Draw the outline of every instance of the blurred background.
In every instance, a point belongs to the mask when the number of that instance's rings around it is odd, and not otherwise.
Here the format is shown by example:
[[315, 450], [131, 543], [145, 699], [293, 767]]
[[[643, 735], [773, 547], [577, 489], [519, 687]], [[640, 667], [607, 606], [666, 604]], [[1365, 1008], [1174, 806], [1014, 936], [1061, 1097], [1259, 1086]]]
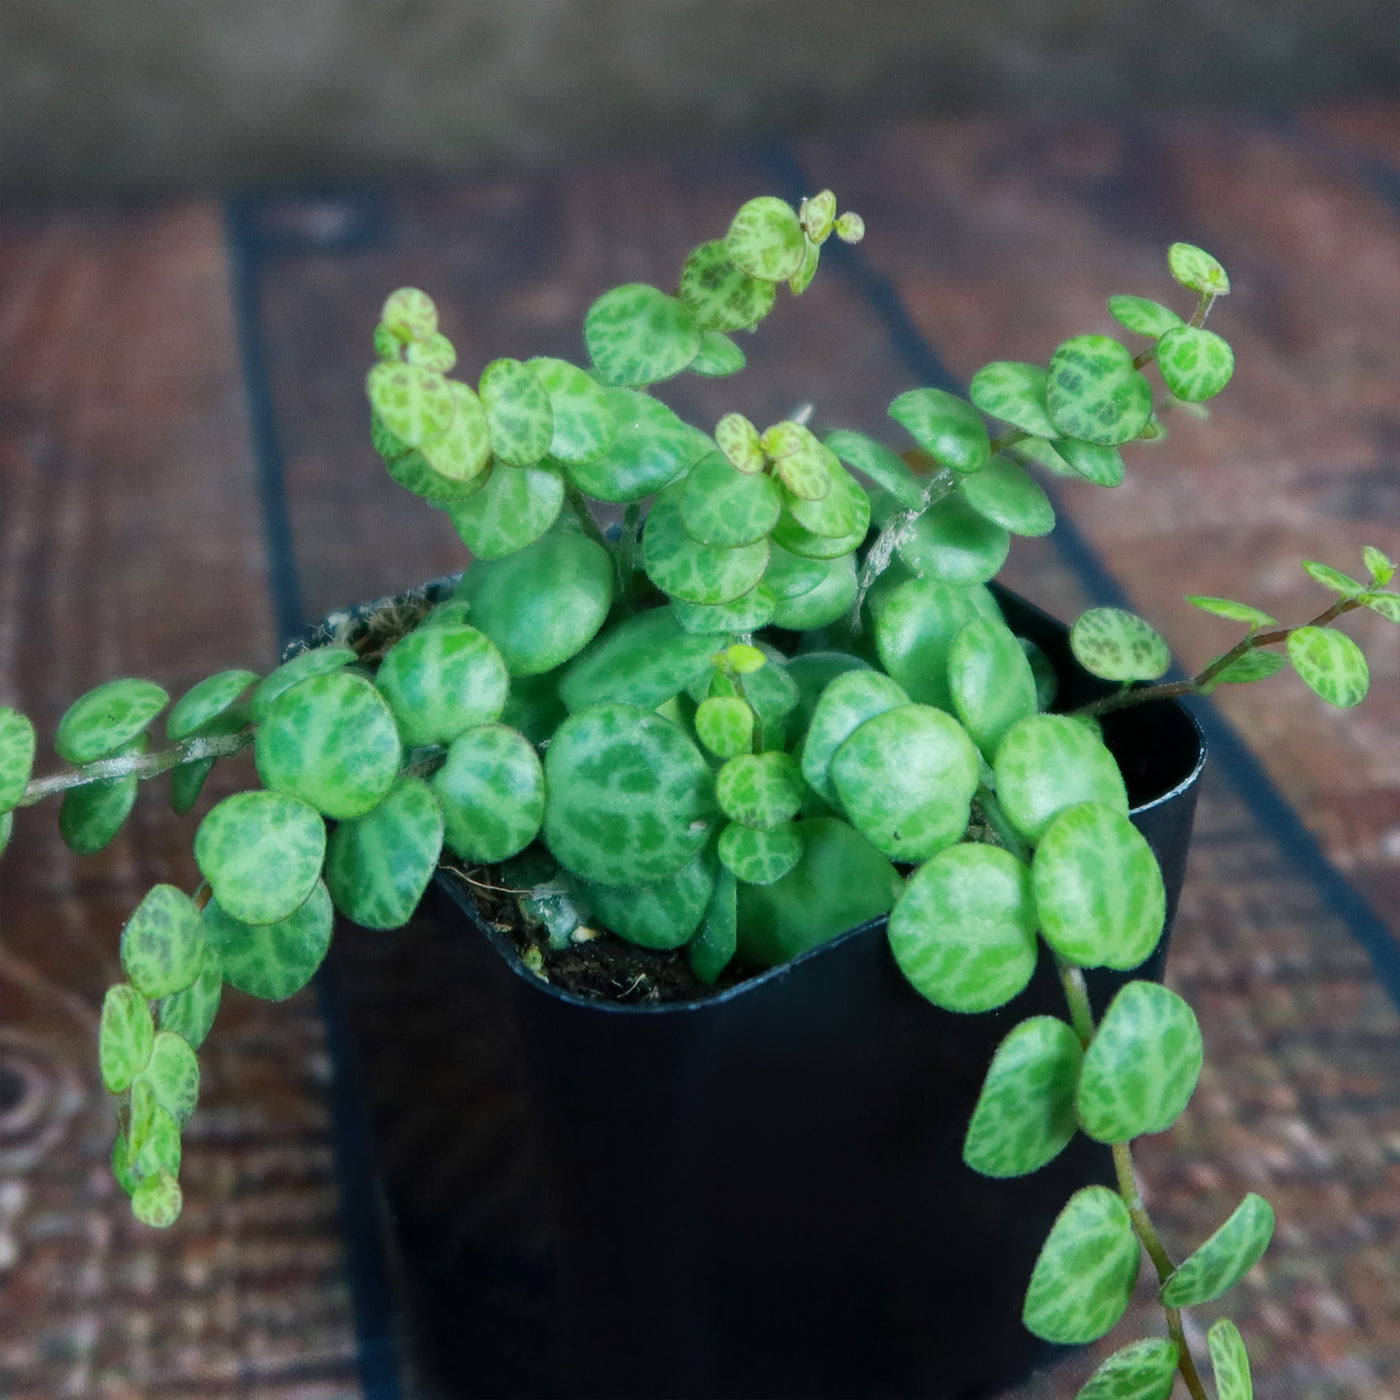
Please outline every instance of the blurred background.
[[0, 193], [12, 199], [452, 173], [554, 161], [570, 156], [819, 131], [892, 118], [1063, 107], [1124, 109], [1190, 105], [1274, 106], [1400, 89], [1400, 13], [1392, 0], [801, 0], [6, 0], [0, 7]]

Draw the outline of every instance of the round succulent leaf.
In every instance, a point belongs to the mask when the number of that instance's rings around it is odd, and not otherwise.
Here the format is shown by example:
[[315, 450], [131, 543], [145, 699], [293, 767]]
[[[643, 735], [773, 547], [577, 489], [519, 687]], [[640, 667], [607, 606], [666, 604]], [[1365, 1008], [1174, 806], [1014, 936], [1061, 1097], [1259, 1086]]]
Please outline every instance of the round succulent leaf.
[[194, 838], [194, 860], [219, 902], [231, 918], [247, 924], [271, 924], [287, 918], [306, 901], [318, 884], [327, 839], [324, 823], [315, 809], [299, 798], [276, 792], [256, 790], [232, 794], [215, 805], [203, 818]]
[[463, 860], [485, 864], [498, 862], [518, 853], [538, 835], [545, 808], [544, 776], [536, 749], [524, 735], [501, 723], [470, 728], [451, 742], [445, 762], [431, 778], [432, 788], [442, 806], [445, 844]]
[[475, 627], [462, 623], [443, 622], [421, 627], [396, 641], [386, 654], [375, 676], [375, 685], [388, 702], [405, 746], [448, 743], [467, 728], [500, 719], [510, 690], [506, 665], [495, 645]]
[[656, 608], [635, 614], [602, 635], [568, 667], [559, 685], [559, 694], [571, 713], [605, 702], [624, 702], [652, 710], [710, 673], [716, 644], [714, 636], [687, 634], [669, 608]]
[[701, 348], [701, 332], [692, 313], [681, 301], [645, 284], [627, 284], [606, 292], [591, 305], [584, 317], [585, 347], [602, 380], [613, 386], [641, 386], [668, 379], [687, 367]]
[[976, 372], [969, 386], [969, 398], [981, 412], [1037, 437], [1052, 438], [1059, 435], [1046, 410], [1047, 370], [1037, 365], [1019, 362], [992, 362]]
[[846, 554], [828, 561], [812, 561], [824, 568], [824, 575], [818, 584], [795, 597], [776, 603], [770, 619], [773, 626], [796, 631], [811, 631], [834, 624], [852, 608], [858, 592], [858, 578], [854, 555]]
[[1073, 1098], [1082, 1055], [1081, 1043], [1072, 1028], [1061, 1019], [1043, 1014], [1020, 1022], [1001, 1042], [990, 1064], [963, 1143], [963, 1160], [970, 1168], [986, 1176], [1002, 1179], [1025, 1175], [1040, 1169], [1060, 1153], [1078, 1130]]
[[131, 1195], [132, 1214], [141, 1224], [154, 1228], [168, 1228], [178, 1219], [183, 1205], [181, 1189], [175, 1177], [168, 1172], [163, 1171], [144, 1178], [137, 1183]]
[[1201, 1068], [1203, 1050], [1199, 1028], [1190, 1007], [1177, 994], [1154, 982], [1133, 981], [1116, 993], [1085, 1055], [1078, 1092], [1078, 1111], [1081, 1125], [1089, 1136], [1108, 1143], [1126, 1142], [1138, 1136], [1163, 1131], [1173, 1123], [1191, 1097]]
[[1075, 438], [1059, 438], [1053, 444], [1053, 448], [1074, 474], [1096, 485], [1111, 488], [1120, 484], [1124, 475], [1124, 464], [1118, 446], [1096, 444]]
[[195, 734], [227, 712], [251, 685], [260, 680], [257, 673], [243, 669], [230, 669], [207, 677], [194, 685], [176, 703], [166, 720], [166, 733], [169, 741], [177, 743]]
[[610, 702], [583, 710], [562, 722], [545, 754], [546, 801], [543, 824], [543, 839], [553, 855], [569, 869], [590, 882], [626, 886], [651, 884], [674, 875], [704, 846], [716, 814], [711, 770], [700, 750], [680, 728], [647, 708]]
[[705, 434], [682, 421], [670, 408], [648, 395], [629, 389], [611, 388], [605, 391], [616, 428], [614, 439], [602, 455], [584, 462], [564, 463], [569, 482], [591, 498], [612, 503], [631, 503], [659, 491], [714, 448], [714, 442]]
[[841, 805], [854, 827], [891, 860], [911, 863], [925, 860], [962, 837], [969, 822], [971, 800], [980, 780], [977, 748], [958, 722], [944, 711], [923, 705], [913, 704], [890, 709], [865, 721], [837, 748], [830, 763], [830, 776]]
[[716, 779], [716, 792], [721, 810], [732, 821], [758, 829], [770, 829], [790, 821], [800, 810], [807, 791], [797, 759], [788, 753], [774, 751], [756, 754], [740, 753], [728, 759], [721, 768]]
[[557, 530], [499, 561], [474, 561], [464, 574], [454, 596], [470, 603], [477, 628], [497, 647], [512, 678], [546, 673], [580, 653], [601, 628], [611, 606], [614, 584], [613, 562], [605, 549], [593, 540]]
[[1179, 284], [1197, 292], [1212, 296], [1227, 295], [1230, 289], [1228, 276], [1219, 261], [1200, 247], [1182, 242], [1175, 242], [1168, 249], [1168, 265], [1171, 275]]
[[26, 790], [32, 771], [36, 747], [35, 731], [32, 722], [23, 714], [11, 708], [0, 706], [0, 812], [7, 813], [16, 806]]
[[402, 775], [382, 802], [363, 818], [339, 823], [328, 840], [324, 877], [335, 908], [363, 927], [386, 930], [400, 927], [410, 919], [437, 865], [444, 840], [444, 817], [434, 792], [421, 778]]
[[761, 473], [767, 460], [758, 431], [751, 421], [740, 413], [731, 412], [720, 419], [715, 428], [714, 437], [719, 449], [736, 470], [751, 475]]
[[1124, 971], [1139, 966], [1156, 947], [1165, 923], [1165, 895], [1161, 872], [1150, 846], [1125, 815], [1104, 803], [1089, 801], [1061, 810], [1039, 841], [1032, 862], [1032, 881], [1043, 937], [1061, 956], [1082, 967], [1104, 966]]
[[[832, 558], [814, 558], [795, 554], [770, 539], [770, 556], [763, 580], [779, 602], [790, 601], [816, 588], [828, 580]], [[851, 556], [838, 554], [837, 559]]]
[[696, 604], [673, 599], [669, 607], [684, 632], [712, 637], [718, 634], [751, 633], [775, 623], [778, 605], [771, 589], [762, 579], [752, 590], [731, 602], [715, 605]]
[[755, 717], [752, 708], [741, 697], [708, 697], [698, 705], [694, 720], [696, 735], [704, 747], [720, 758], [727, 759], [750, 752], [755, 729]]
[[717, 873], [713, 889], [698, 930], [687, 946], [688, 963], [693, 974], [706, 985], [712, 985], [732, 960], [737, 949], [737, 892], [736, 877], [727, 868], [721, 867]]
[[774, 827], [761, 829], [737, 821], [728, 823], [721, 832], [718, 844], [718, 855], [725, 868], [737, 879], [749, 886], [769, 886], [782, 879], [796, 867], [804, 851], [802, 836], [796, 823], [788, 820]]
[[919, 388], [902, 393], [890, 404], [888, 412], [936, 462], [961, 474], [970, 474], [981, 470], [990, 458], [990, 441], [986, 426], [980, 414], [964, 400], [948, 392], [932, 388]]
[[679, 280], [678, 295], [702, 330], [726, 332], [754, 327], [770, 312], [776, 295], [776, 283], [751, 277], [731, 260], [724, 240], [715, 240], [700, 245], [691, 251], [684, 262]]
[[80, 855], [92, 855], [105, 848], [115, 836], [132, 811], [137, 797], [138, 780], [134, 774], [121, 777], [95, 781], [65, 791], [60, 802], [58, 826], [61, 838], [69, 849]]
[[681, 518], [686, 531], [697, 543], [718, 548], [735, 548], [755, 543], [767, 536], [777, 522], [782, 506], [782, 497], [775, 479], [765, 474], [747, 474], [736, 469], [722, 452], [714, 451], [693, 465], [683, 483]]
[[886, 672], [903, 686], [911, 700], [950, 710], [952, 703], [948, 680], [948, 657], [954, 639], [964, 625], [984, 612], [978, 589], [958, 587], [934, 578], [915, 578], [899, 584], [888, 594], [876, 616], [873, 630], [877, 651]]
[[[489, 444], [481, 469], [463, 480], [449, 479], [434, 468], [422, 450], [412, 448], [400, 456], [383, 458], [388, 475], [407, 490], [435, 506], [467, 498], [483, 487], [490, 474]], [[446, 460], [451, 450], [461, 444], [456, 440], [449, 442], [441, 438], [435, 441], [440, 459]]]
[[380, 362], [367, 373], [366, 388], [371, 406], [390, 432], [409, 447], [418, 447], [446, 432], [456, 411], [457, 403], [446, 379], [441, 373], [420, 365]]
[[683, 503], [687, 482], [681, 481], [666, 488], [657, 496], [646, 519], [642, 540], [642, 557], [648, 575], [656, 586], [672, 597], [693, 603], [716, 604], [731, 602], [752, 590], [764, 575], [768, 557], [767, 537], [735, 548], [715, 548], [699, 543], [685, 530]]
[[490, 465], [494, 445], [491, 434], [490, 417], [481, 401], [465, 384], [448, 382], [454, 410], [452, 421], [443, 432], [420, 443], [418, 450], [432, 475], [424, 478], [423, 493], [431, 499], [440, 494], [453, 498], [459, 494], [471, 494]]
[[[803, 848], [791, 871], [771, 884], [740, 883], [738, 891], [738, 951], [744, 963], [756, 967], [773, 967], [850, 929], [888, 913], [903, 882], [892, 864], [850, 825], [833, 817], [806, 818], [795, 824]], [[738, 832], [752, 832], [751, 828], [737, 827]]]
[[898, 555], [914, 572], [955, 586], [968, 587], [988, 581], [998, 573], [1009, 553], [1010, 541], [1008, 531], [974, 508], [960, 495], [951, 495], [932, 505], [912, 522], [901, 535], [897, 547]]
[[1247, 1351], [1242, 1337], [1236, 1324], [1228, 1318], [1220, 1318], [1207, 1331], [1207, 1343], [1216, 1386], [1218, 1400], [1253, 1400], [1253, 1388]]
[[[762, 724], [769, 725], [792, 712], [799, 703], [800, 696], [796, 684], [788, 674], [785, 657], [766, 643], [743, 649], [761, 655], [763, 664], [747, 669], [731, 660], [730, 670], [742, 676], [742, 692]], [[739, 645], [728, 648], [729, 657], [740, 650]], [[764, 748], [781, 747], [766, 742]]]
[[324, 883], [318, 877], [307, 897], [290, 915], [274, 922], [250, 924], [233, 917], [215, 896], [204, 909], [205, 933], [218, 956], [225, 982], [249, 995], [272, 1001], [284, 1000], [303, 988], [318, 969], [328, 949], [334, 922], [332, 901]]
[[1119, 341], [1104, 335], [1082, 335], [1063, 342], [1051, 357], [1047, 387], [1047, 410], [1061, 436], [1103, 446], [1123, 444], [1136, 438], [1152, 417], [1153, 395], [1151, 386], [1134, 364], [1132, 355]]
[[215, 764], [215, 759], [203, 759], [178, 765], [170, 770], [169, 781], [169, 800], [172, 811], [178, 816], [188, 813], [197, 801], [205, 781]]
[[168, 1030], [158, 1030], [154, 1035], [150, 1056], [137, 1078], [150, 1084], [157, 1106], [167, 1111], [179, 1126], [186, 1123], [193, 1111], [199, 1096], [200, 1074], [194, 1051], [184, 1038]]
[[1098, 1367], [1088, 1381], [1077, 1393], [1075, 1400], [1169, 1400], [1176, 1377], [1179, 1355], [1177, 1344], [1168, 1338], [1152, 1338], [1138, 1341], [1116, 1351]]
[[799, 219], [809, 239], [816, 244], [822, 243], [831, 231], [837, 214], [837, 201], [834, 192], [827, 189], [814, 196], [803, 199], [799, 208]]
[[105, 995], [100, 1017], [98, 1042], [99, 1066], [103, 1084], [110, 1093], [124, 1093], [148, 1063], [155, 1034], [155, 1026], [146, 998], [127, 982], [109, 987]]
[[157, 1104], [150, 1111], [143, 1140], [137, 1145], [119, 1135], [118, 1140], [128, 1155], [125, 1165], [125, 1177], [132, 1192], [142, 1179], [164, 1172], [173, 1177], [178, 1176], [182, 1153], [179, 1124], [166, 1109]]
[[653, 884], [625, 889], [595, 884], [585, 886], [596, 918], [621, 938], [643, 948], [674, 949], [687, 943], [701, 923], [714, 890], [719, 865], [712, 851], [703, 849], [671, 877]]
[[820, 260], [820, 245], [809, 238], [805, 242], [803, 253], [803, 260], [797, 271], [788, 280], [788, 287], [793, 296], [799, 296], [808, 288], [816, 273]]
[[956, 635], [948, 653], [948, 684], [955, 714], [988, 761], [993, 761], [1002, 738], [1015, 723], [1037, 712], [1038, 698], [1035, 674], [1021, 642], [1002, 621], [980, 616], [965, 624]]
[[904, 975], [929, 1002], [955, 1012], [983, 1012], [1002, 1005], [1025, 989], [1037, 963], [1036, 914], [1026, 868], [1006, 850], [988, 845], [965, 843], [941, 850], [912, 874], [889, 916], [888, 935], [893, 954]]
[[1364, 698], [1369, 687], [1369, 669], [1364, 653], [1349, 636], [1326, 627], [1304, 626], [1290, 632], [1286, 645], [1288, 659], [1295, 671], [1310, 689], [1329, 705], [1340, 708], [1353, 707]]
[[860, 496], [852, 504], [857, 513], [855, 525], [849, 534], [835, 537], [825, 536], [808, 530], [797, 521], [788, 509], [784, 509], [770, 538], [771, 542], [798, 556], [809, 559], [830, 560], [852, 552], [864, 542], [869, 524], [870, 500], [852, 477], [846, 476]]
[[1250, 605], [1227, 599], [1198, 595], [1188, 595], [1186, 600], [1189, 604], [1215, 616], [1244, 623], [1252, 630], [1265, 626], [1275, 625], [1275, 619], [1261, 610]]
[[1201, 402], [1219, 393], [1227, 384], [1233, 373], [1234, 357], [1232, 349], [1224, 339], [1210, 331], [1181, 324], [1163, 333], [1157, 341], [1156, 363], [1166, 386], [1177, 399], [1187, 402]]
[[74, 701], [60, 720], [54, 739], [54, 748], [61, 758], [74, 765], [82, 765], [111, 754], [141, 736], [170, 699], [166, 691], [154, 683], [140, 679], [128, 678], [110, 681], [93, 689]]
[[544, 535], [559, 517], [566, 493], [564, 478], [555, 465], [543, 462], [528, 466], [497, 465], [481, 490], [464, 500], [445, 504], [446, 512], [458, 536], [478, 560], [497, 560], [524, 548]]
[[1086, 802], [1105, 804], [1125, 816], [1130, 808], [1122, 775], [1111, 753], [1086, 726], [1067, 716], [1035, 714], [1018, 722], [1005, 735], [994, 759], [997, 798], [1009, 820], [1026, 840], [1037, 846], [1055, 817], [1064, 809]]
[[1181, 317], [1167, 306], [1153, 300], [1131, 295], [1116, 295], [1108, 298], [1108, 309], [1113, 318], [1128, 330], [1155, 338], [1184, 324]]
[[844, 670], [832, 677], [815, 703], [802, 747], [801, 768], [805, 781], [830, 804], [835, 805], [840, 801], [829, 769], [835, 752], [860, 725], [880, 713], [910, 704], [910, 696], [900, 684], [885, 673], [863, 668]]
[[364, 815], [382, 800], [394, 783], [403, 759], [403, 747], [391, 707], [372, 681], [359, 672], [342, 669], [307, 678], [276, 696], [255, 735], [254, 754], [258, 775], [267, 788], [302, 799], [331, 819], [350, 819]]
[[580, 368], [567, 361], [551, 357], [536, 357], [526, 362], [549, 398], [553, 433], [546, 450], [548, 455], [565, 464], [579, 464], [595, 460], [607, 450], [616, 435], [617, 426], [609, 400], [609, 391]]
[[877, 440], [852, 430], [835, 430], [825, 435], [824, 443], [845, 465], [858, 472], [886, 491], [905, 509], [922, 509], [924, 502], [923, 487], [905, 461]]
[[788, 280], [800, 271], [805, 257], [806, 237], [797, 213], [783, 200], [768, 195], [747, 201], [735, 214], [724, 241], [725, 250], [731, 262], [750, 277], [773, 283]]
[[199, 910], [188, 896], [170, 884], [158, 884], [148, 892], [124, 925], [120, 941], [120, 958], [127, 977], [142, 995], [150, 999], [157, 999], [187, 988], [199, 974], [205, 952]]
[[201, 937], [203, 954], [197, 976], [190, 985], [161, 999], [156, 1010], [159, 1029], [179, 1035], [194, 1049], [198, 1049], [213, 1025], [221, 999], [223, 980], [221, 963], [212, 947]]
[[1314, 561], [1304, 560], [1300, 565], [1313, 581], [1347, 598], [1356, 597], [1365, 591], [1365, 587], [1355, 579], [1328, 565]]
[[1169, 648], [1159, 634], [1144, 620], [1125, 610], [1107, 607], [1086, 610], [1074, 621], [1069, 634], [1070, 646], [1077, 660], [1092, 675], [1116, 681], [1154, 680], [1166, 673], [1171, 663]]
[[404, 358], [407, 363], [422, 366], [446, 374], [453, 369], [457, 361], [456, 351], [451, 341], [440, 332], [436, 332], [427, 339], [409, 343], [404, 349]]
[[436, 306], [428, 294], [414, 287], [403, 287], [392, 292], [385, 301], [380, 318], [381, 324], [399, 341], [408, 343], [429, 341], [438, 331], [438, 314]]
[[490, 362], [481, 373], [477, 391], [485, 413], [491, 451], [498, 462], [519, 467], [536, 462], [548, 453], [554, 433], [552, 404], [548, 393], [532, 366], [517, 359], [503, 357]]
[[1161, 1287], [1159, 1295], [1165, 1307], [1176, 1308], [1196, 1306], [1214, 1300], [1242, 1279], [1263, 1255], [1272, 1237], [1275, 1221], [1273, 1209], [1268, 1201], [1255, 1193], [1248, 1193], [1226, 1221], [1175, 1270]]
[[1367, 608], [1377, 613], [1393, 623], [1400, 623], [1400, 597], [1395, 592], [1374, 590], [1360, 595], [1360, 600]]
[[695, 356], [687, 367], [689, 372], [706, 377], [722, 377], [736, 373], [743, 369], [746, 363], [746, 357], [742, 349], [729, 337], [717, 331], [702, 331], [700, 347]]
[[1034, 537], [1047, 535], [1055, 525], [1054, 508], [1044, 490], [1018, 463], [998, 453], [981, 472], [960, 479], [958, 495], [977, 514], [1012, 534]]
[[1212, 684], [1227, 683], [1246, 683], [1269, 678], [1287, 665], [1287, 658], [1279, 653], [1257, 649], [1244, 653], [1213, 678]]
[[1085, 1344], [1104, 1335], [1119, 1319], [1127, 1306], [1139, 1268], [1139, 1248], [1126, 1205], [1115, 1192], [1096, 1184], [1076, 1191], [1057, 1219], [1035, 1265], [1023, 1307], [1023, 1320], [1028, 1330], [1044, 1340], [1067, 1345]]
[[302, 651], [277, 667], [261, 681], [251, 696], [251, 717], [254, 723], [261, 724], [272, 702], [285, 690], [307, 678], [337, 670], [358, 660], [357, 654], [350, 646], [339, 644], [331, 644]]

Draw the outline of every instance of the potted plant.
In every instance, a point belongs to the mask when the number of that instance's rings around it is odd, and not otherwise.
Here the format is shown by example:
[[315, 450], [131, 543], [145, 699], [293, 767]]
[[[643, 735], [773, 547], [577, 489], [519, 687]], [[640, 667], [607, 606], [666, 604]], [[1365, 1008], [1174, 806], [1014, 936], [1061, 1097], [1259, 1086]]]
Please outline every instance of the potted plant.
[[[763, 429], [732, 412], [707, 431], [683, 421], [649, 390], [678, 373], [734, 374], [745, 360], [733, 337], [809, 284], [829, 237], [858, 241], [863, 225], [825, 190], [798, 208], [759, 197], [685, 260], [674, 295], [635, 283], [602, 294], [584, 319], [588, 369], [555, 358], [492, 361], [469, 388], [427, 295], [404, 288], [386, 300], [367, 384], [373, 441], [392, 477], [448, 515], [474, 558], [460, 578], [336, 620], [267, 675], [226, 671], [198, 683], [168, 711], [163, 746], [149, 738], [170, 697], [150, 680], [116, 679], [77, 699], [53, 736], [67, 772], [35, 779], [33, 725], [0, 710], [0, 844], [16, 808], [61, 792], [60, 830], [75, 851], [99, 850], [122, 825], [140, 779], [168, 772], [176, 811], [189, 811], [213, 762], [251, 745], [261, 786], [221, 800], [197, 824], [194, 893], [157, 885], [121, 930], [123, 980], [104, 999], [98, 1058], [118, 1119], [112, 1167], [141, 1221], [166, 1227], [180, 1214], [180, 1130], [199, 1096], [197, 1058], [225, 986], [277, 1000], [304, 986], [327, 954], [336, 910], [372, 931], [405, 925], [443, 862], [463, 873], [448, 886], [509, 894], [475, 918], [471, 946], [494, 1007], [509, 1006], [533, 1105], [562, 1113], [538, 1128], [554, 1160], [550, 1204], [580, 1386], [612, 1393], [994, 1393], [1034, 1360], [1039, 1343], [1077, 1345], [1107, 1333], [1125, 1309], [1144, 1250], [1158, 1275], [1167, 1335], [1126, 1344], [1080, 1392], [1093, 1399], [1207, 1394], [1179, 1310], [1218, 1297], [1259, 1259], [1273, 1228], [1269, 1204], [1253, 1194], [1181, 1263], [1167, 1257], [1133, 1178], [1131, 1140], [1169, 1127], [1188, 1102], [1201, 1064], [1201, 1037], [1189, 1006], [1157, 981], [1202, 751], [1176, 697], [1293, 668], [1328, 704], [1357, 704], [1368, 683], [1364, 656], [1332, 623], [1361, 606], [1400, 622], [1393, 563], [1367, 547], [1362, 580], [1305, 562], [1334, 601], [1306, 624], [1283, 628], [1248, 603], [1192, 597], [1245, 635], [1190, 679], [1167, 680], [1168, 648], [1140, 618], [1094, 608], [1065, 632], [990, 585], [1015, 534], [1046, 534], [1055, 518], [1029, 467], [1116, 485], [1126, 443], [1163, 438], [1162, 409], [1210, 399], [1231, 377], [1230, 347], [1202, 323], [1229, 280], [1204, 250], [1173, 244], [1167, 266], [1195, 301], [1185, 318], [1155, 300], [1114, 295], [1108, 309], [1143, 348], [1095, 333], [1065, 340], [1042, 366], [997, 361], [977, 372], [967, 399], [926, 387], [900, 394], [888, 411], [913, 444], [900, 453], [864, 434], [810, 425], [805, 410]], [[560, 988], [556, 957], [637, 947], [692, 979], [670, 1004], [615, 1005]], [[1225, 1319], [1209, 1329], [1209, 1362], [1223, 1400], [1250, 1394], [1244, 1343]], [[876, 1144], [887, 1173], [873, 1188], [842, 1143]], [[653, 1332], [628, 1347], [634, 1312], [651, 1305]], [[871, 1239], [873, 1219], [904, 1240]]]

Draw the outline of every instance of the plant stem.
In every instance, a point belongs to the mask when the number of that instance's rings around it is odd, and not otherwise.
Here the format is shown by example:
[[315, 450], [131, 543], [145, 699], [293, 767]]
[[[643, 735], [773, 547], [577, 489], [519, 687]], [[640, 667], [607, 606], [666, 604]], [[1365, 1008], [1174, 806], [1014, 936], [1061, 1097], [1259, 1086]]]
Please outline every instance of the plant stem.
[[625, 600], [630, 597], [634, 581], [636, 549], [640, 534], [641, 511], [639, 502], [631, 502], [625, 506], [615, 558], [619, 600]]
[[1087, 1048], [1093, 1038], [1095, 1031], [1094, 1020], [1082, 969], [1056, 954], [1056, 965], [1069, 1007], [1073, 1028], [1083, 1047]]
[[255, 729], [251, 725], [230, 735], [194, 737], [172, 749], [155, 753], [129, 754], [95, 761], [78, 769], [31, 780], [17, 806], [31, 805], [51, 795], [96, 782], [131, 776], [141, 779], [150, 778], [188, 763], [230, 756], [252, 745]]

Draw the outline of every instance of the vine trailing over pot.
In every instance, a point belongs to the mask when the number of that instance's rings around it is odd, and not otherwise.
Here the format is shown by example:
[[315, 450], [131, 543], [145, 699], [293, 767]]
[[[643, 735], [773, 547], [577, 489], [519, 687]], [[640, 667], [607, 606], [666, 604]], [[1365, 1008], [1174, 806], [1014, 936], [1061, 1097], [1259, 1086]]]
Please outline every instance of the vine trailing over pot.
[[[1055, 514], [1031, 467], [1109, 487], [1123, 479], [1123, 445], [1163, 438], [1163, 409], [1210, 399], [1231, 377], [1233, 353], [1203, 322], [1229, 280], [1201, 248], [1172, 245], [1168, 271], [1195, 299], [1186, 317], [1141, 296], [1112, 296], [1108, 311], [1144, 348], [1096, 333], [1066, 339], [1043, 366], [996, 361], [974, 375], [967, 400], [931, 387], [900, 393], [888, 413], [913, 443], [901, 452], [854, 430], [813, 431], [804, 412], [761, 428], [733, 412], [706, 431], [685, 422], [649, 390], [681, 372], [727, 376], [745, 364], [734, 336], [767, 316], [781, 284], [802, 293], [830, 236], [857, 242], [864, 226], [825, 190], [796, 209], [766, 196], [744, 204], [725, 235], [690, 252], [674, 294], [632, 283], [598, 297], [583, 322], [589, 368], [553, 358], [493, 360], [469, 387], [427, 295], [404, 288], [386, 300], [367, 383], [373, 442], [395, 480], [447, 515], [473, 557], [448, 600], [422, 609], [373, 653], [341, 640], [300, 651], [266, 676], [227, 670], [198, 683], [168, 711], [164, 747], [149, 738], [170, 697], [150, 680], [115, 679], [74, 702], [53, 737], [68, 772], [33, 778], [34, 726], [15, 710], [0, 710], [0, 846], [16, 809], [61, 792], [60, 832], [77, 853], [101, 850], [131, 811], [139, 780], [167, 772], [176, 812], [191, 810], [212, 764], [251, 745], [260, 786], [222, 799], [194, 833], [195, 892], [158, 884], [121, 930], [122, 981], [106, 993], [98, 1042], [101, 1075], [117, 1106], [113, 1170], [143, 1222], [165, 1227], [180, 1214], [180, 1132], [198, 1097], [197, 1050], [212, 1026], [224, 985], [276, 1000], [303, 987], [324, 957], [336, 909], [366, 927], [389, 930], [407, 922], [445, 851], [470, 864], [499, 866], [557, 947], [600, 927], [646, 948], [684, 949], [697, 979], [776, 965], [861, 922], [886, 914], [892, 956], [916, 990], [940, 1008], [974, 1014], [1006, 1004], [1027, 985], [1045, 942], [1065, 988], [1067, 1017], [1034, 1016], [1009, 1032], [991, 1062], [963, 1147], [968, 1168], [998, 1178], [1035, 1172], [1080, 1132], [1111, 1146], [1119, 1189], [1088, 1185], [1067, 1202], [1031, 1274], [1022, 1315], [1028, 1329], [1051, 1342], [1086, 1343], [1110, 1330], [1126, 1308], [1144, 1249], [1158, 1275], [1168, 1334], [1119, 1349], [1079, 1393], [1096, 1400], [1206, 1394], [1179, 1312], [1225, 1293], [1266, 1249], [1274, 1215], [1254, 1193], [1179, 1265], [1164, 1250], [1133, 1177], [1132, 1140], [1170, 1127], [1192, 1096], [1203, 1050], [1195, 1015], [1177, 994], [1149, 979], [1127, 982], [1095, 1023], [1083, 970], [1138, 968], [1157, 947], [1166, 915], [1163, 881], [1096, 718], [1127, 705], [1262, 679], [1288, 664], [1328, 704], [1354, 706], [1368, 688], [1364, 655], [1334, 623], [1363, 606], [1400, 623], [1393, 562], [1367, 547], [1362, 581], [1312, 561], [1302, 567], [1336, 599], [1306, 624], [1284, 628], [1252, 605], [1208, 596], [1188, 600], [1245, 632], [1190, 679], [1166, 681], [1168, 647], [1144, 621], [1117, 609], [1090, 609], [1069, 630], [1073, 652], [1106, 693], [1072, 714], [1053, 712], [1055, 678], [1042, 653], [1010, 630], [990, 589], [1013, 534], [1045, 535]], [[1207, 1334], [1218, 1395], [1229, 1400], [1251, 1393], [1244, 1345], [1225, 1319]]]

